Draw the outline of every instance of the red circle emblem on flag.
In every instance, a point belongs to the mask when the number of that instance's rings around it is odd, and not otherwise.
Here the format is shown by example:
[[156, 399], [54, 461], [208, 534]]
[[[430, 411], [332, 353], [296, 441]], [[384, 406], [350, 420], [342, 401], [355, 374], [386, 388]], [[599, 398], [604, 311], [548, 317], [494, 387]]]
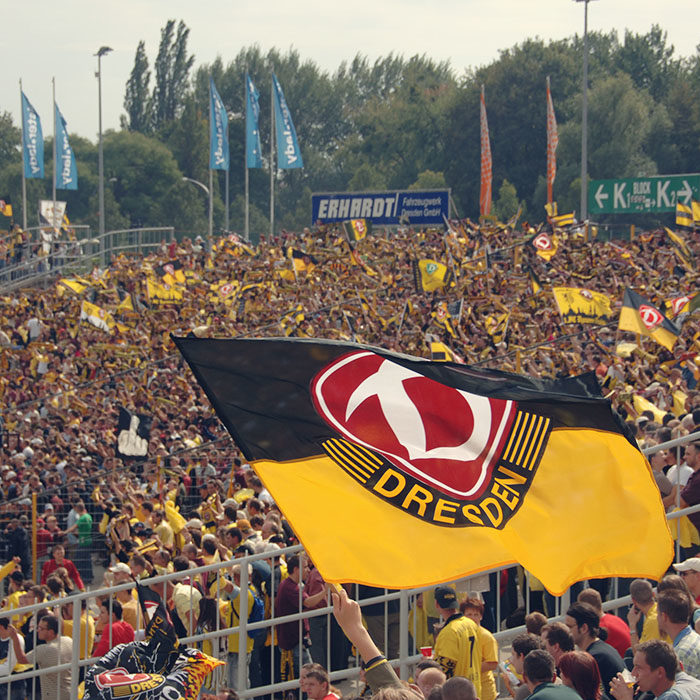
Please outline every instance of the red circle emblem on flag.
[[446, 318], [447, 313], [446, 309], [442, 306], [438, 306], [436, 310], [436, 315], [439, 320], [442, 321]]
[[671, 304], [672, 310], [674, 315], [678, 314], [686, 303], [690, 301], [690, 296], [681, 296], [671, 300]]
[[517, 402], [486, 397], [447, 386], [369, 351], [356, 351], [342, 357], [326, 367], [312, 380], [311, 393], [316, 411], [334, 430], [348, 440], [381, 454], [394, 466], [423, 483], [457, 498], [472, 500], [480, 496], [490, 483], [492, 473], [502, 453], [517, 410]]
[[532, 242], [534, 246], [540, 250], [547, 250], [552, 248], [552, 242], [548, 234], [543, 232], [539, 234], [534, 238]]
[[[106, 688], [129, 685], [138, 683], [142, 683], [154, 677], [154, 674], [140, 673], [130, 673], [124, 667], [119, 667], [95, 676], [95, 682], [98, 688], [102, 689]], [[162, 676], [159, 676], [159, 677], [162, 682]]]
[[220, 296], [226, 298], [232, 293], [233, 289], [233, 285], [231, 283], [227, 283], [220, 286], [218, 291]]
[[663, 315], [655, 308], [645, 304], [639, 305], [639, 313], [642, 321], [648, 330], [652, 330], [659, 326], [663, 321]]

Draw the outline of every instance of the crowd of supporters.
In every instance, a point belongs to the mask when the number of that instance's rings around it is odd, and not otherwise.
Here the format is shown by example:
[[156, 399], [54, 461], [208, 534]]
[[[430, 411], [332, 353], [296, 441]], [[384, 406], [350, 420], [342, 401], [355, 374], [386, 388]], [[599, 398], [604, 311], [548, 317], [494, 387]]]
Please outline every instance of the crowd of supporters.
[[[548, 287], [579, 287], [606, 294], [619, 309], [625, 288], [633, 289], [661, 309], [670, 300], [697, 292], [696, 266], [683, 264], [663, 231], [646, 232], [626, 241], [598, 241], [579, 231], [558, 231], [557, 254], [545, 261], [531, 244], [532, 230], [461, 223], [451, 231], [401, 229], [375, 232], [351, 244], [342, 229], [331, 227], [265, 239], [253, 248], [233, 236], [168, 242], [148, 257], [118, 255], [107, 268], [64, 277], [45, 289], [27, 288], [3, 297], [0, 312], [0, 395], [2, 402], [0, 465], [0, 517], [8, 588], [4, 609], [46, 600], [49, 616], [52, 600], [77, 591], [173, 571], [184, 575], [165, 595], [181, 636], [195, 633], [212, 587], [222, 589], [221, 625], [235, 626], [240, 571], [234, 567], [223, 576], [185, 578], [190, 567], [267, 552], [252, 570], [249, 610], [261, 602], [268, 617], [298, 597], [301, 580], [305, 608], [325, 607], [328, 593], [318, 571], [302, 557], [286, 560], [275, 553], [298, 540], [255, 473], [231, 441], [172, 344], [170, 335], [314, 337], [364, 343], [430, 358], [431, 341], [441, 342], [465, 362], [547, 378], [593, 371], [642, 446], [649, 447], [700, 429], [700, 368], [696, 317], [682, 314], [673, 351], [610, 326], [565, 324]], [[249, 684], [264, 685], [271, 677], [295, 679], [306, 661], [334, 671], [346, 667], [351, 649], [340, 625], [313, 617], [302, 639], [290, 628], [249, 639]], [[106, 651], [106, 640], [126, 639], [145, 627], [133, 594], [125, 591], [105, 607], [99, 599], [85, 609], [86, 656]], [[487, 575], [457, 596], [466, 614], [497, 630], [495, 598], [501, 598], [501, 618], [518, 619], [518, 591], [527, 592], [515, 567], [498, 582]], [[697, 466], [672, 449], [651, 460], [665, 504], [672, 509]], [[118, 450], [120, 408], [151, 420], [145, 457], [128, 457]], [[441, 606], [433, 594], [422, 597], [412, 612], [415, 647], [432, 647]], [[232, 634], [211, 652], [228, 660], [225, 681], [233, 688], [244, 687], [236, 674], [239, 638]], [[432, 260], [448, 269], [442, 284], [425, 293], [415, 273], [420, 260]], [[387, 656], [396, 657], [396, 634], [391, 629], [399, 609], [378, 604], [379, 635], [387, 625]], [[532, 579], [531, 607], [552, 615], [551, 602]], [[690, 555], [700, 542], [691, 522], [684, 522], [681, 538]], [[40, 617], [11, 622], [24, 636], [25, 651]], [[484, 677], [496, 669], [492, 643], [485, 644]], [[32, 558], [32, 513], [37, 513], [36, 569]], [[461, 302], [461, 313], [437, 314], [440, 305]], [[686, 236], [692, 254], [700, 256], [697, 236]], [[352, 587], [351, 594], [368, 599], [374, 590]], [[442, 674], [454, 675], [454, 667], [435, 658]], [[374, 614], [370, 605], [363, 611], [371, 633]], [[595, 586], [605, 599], [607, 586]], [[85, 312], [85, 301], [98, 311]], [[514, 678], [523, 677], [515, 662]], [[492, 699], [481, 687], [481, 700]]]

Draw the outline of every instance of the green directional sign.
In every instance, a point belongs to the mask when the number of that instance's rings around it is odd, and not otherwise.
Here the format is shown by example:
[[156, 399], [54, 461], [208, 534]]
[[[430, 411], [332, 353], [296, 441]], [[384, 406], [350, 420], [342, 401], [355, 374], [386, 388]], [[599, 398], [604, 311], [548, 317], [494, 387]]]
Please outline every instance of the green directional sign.
[[588, 209], [591, 214], [663, 213], [675, 211], [677, 201], [690, 206], [691, 200], [700, 200], [700, 174], [686, 174], [612, 180], [593, 180], [589, 183], [588, 194]]

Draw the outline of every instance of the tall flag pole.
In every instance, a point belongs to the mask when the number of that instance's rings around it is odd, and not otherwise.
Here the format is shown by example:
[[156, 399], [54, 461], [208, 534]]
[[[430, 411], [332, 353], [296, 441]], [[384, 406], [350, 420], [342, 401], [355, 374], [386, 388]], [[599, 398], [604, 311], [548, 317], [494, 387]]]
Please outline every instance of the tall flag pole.
[[210, 236], [212, 227], [213, 207], [213, 170], [222, 170], [226, 171], [225, 214], [225, 228], [228, 232], [229, 225], [228, 200], [228, 175], [230, 163], [228, 132], [228, 113], [211, 76], [210, 77]]
[[547, 111], [547, 203], [551, 204], [553, 200], [553, 185], [556, 174], [556, 152], [558, 145], [558, 129], [551, 95], [550, 84], [550, 79], [547, 75], [546, 83]]
[[480, 216], [485, 216], [489, 215], [491, 210], [492, 190], [492, 160], [484, 92], [483, 84], [481, 88], [480, 107], [480, 125], [481, 159], [480, 198]]
[[272, 237], [274, 233], [274, 195], [275, 189], [274, 185], [275, 175], [274, 144], [275, 122], [275, 111], [272, 105], [274, 105], [274, 70], [272, 71], [273, 79], [271, 83], [271, 96], [270, 100], [271, 104], [270, 149], [270, 236]]
[[[27, 226], [26, 188], [26, 183], [25, 166], [23, 162], [22, 173], [22, 200], [23, 222], [23, 230], [26, 230]], [[24, 95], [22, 89], [22, 79], [19, 80], [22, 117], [21, 142], [21, 149], [23, 160], [25, 159], [25, 140], [24, 117]]]
[[259, 95], [246, 69], [245, 79], [246, 87], [246, 138], [245, 183], [245, 238], [249, 241], [249, 168], [263, 168], [259, 128]]
[[53, 113], [53, 134], [54, 134], [52, 150], [53, 165], [52, 180], [52, 204], [53, 204], [51, 225], [56, 229], [56, 218], [55, 214], [56, 210], [56, 192], [57, 170], [57, 139], [56, 116], [55, 85], [55, 77], [52, 77], [52, 100], [54, 108]]
[[[21, 90], [23, 135], [22, 141], [23, 147], [23, 179], [44, 179], [44, 144], [40, 118], [35, 110]], [[26, 228], [26, 183], [23, 189], [24, 228]]]

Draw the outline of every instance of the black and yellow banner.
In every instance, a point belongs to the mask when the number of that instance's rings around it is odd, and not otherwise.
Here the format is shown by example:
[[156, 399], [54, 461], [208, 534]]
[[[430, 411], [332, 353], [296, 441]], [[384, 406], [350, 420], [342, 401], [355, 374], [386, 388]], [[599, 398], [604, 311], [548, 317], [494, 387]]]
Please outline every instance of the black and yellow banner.
[[618, 325], [619, 330], [629, 331], [650, 337], [671, 351], [680, 333], [680, 329], [653, 305], [640, 295], [628, 288], [625, 292]]
[[671, 243], [671, 245], [675, 253], [679, 260], [688, 271], [692, 271], [694, 267], [693, 262], [693, 255], [685, 240], [678, 234], [667, 227], [663, 227]]
[[589, 323], [603, 325], [610, 323], [613, 319], [611, 300], [607, 295], [583, 288], [553, 287], [552, 291], [564, 323]]
[[700, 203], [693, 201], [689, 205], [678, 202], [676, 204], [676, 215], [675, 217], [676, 225], [687, 228], [693, 228], [700, 223]]
[[[276, 339], [215, 339], [173, 338], [230, 434], [272, 494], [327, 582], [357, 582], [381, 587], [408, 588], [449, 581], [497, 566], [518, 561], [556, 595], [578, 580], [612, 576], [648, 577], [658, 580], [672, 560], [672, 543], [659, 493], [646, 460], [611, 409], [592, 374], [561, 380], [543, 380], [485, 369], [437, 363], [364, 346], [329, 341]], [[411, 547], [386, 546], [399, 537]], [[445, 556], [445, 551], [462, 552], [464, 556]]]
[[301, 250], [291, 247], [287, 248], [287, 255], [292, 261], [296, 273], [303, 272], [311, 272], [318, 264], [318, 260], [313, 256]]
[[157, 275], [162, 278], [163, 282], [169, 286], [173, 286], [177, 284], [185, 284], [186, 280], [185, 274], [182, 263], [177, 260], [173, 260], [161, 265], [157, 266], [153, 269]]
[[574, 211], [566, 214], [558, 215], [551, 217], [551, 222], [553, 226], [560, 228], [571, 226], [575, 224], [575, 218]]
[[445, 287], [449, 282], [450, 273], [446, 265], [431, 259], [421, 259], [413, 262], [415, 288], [417, 292], [430, 292]]
[[107, 332], [111, 332], [115, 326], [115, 321], [111, 313], [97, 305], [84, 300], [81, 304], [80, 319], [94, 326], [99, 329]]
[[347, 222], [348, 234], [354, 241], [359, 241], [365, 238], [369, 229], [369, 222], [365, 219], [352, 219]]
[[183, 289], [177, 286], [173, 286], [166, 284], [160, 284], [153, 279], [147, 278], [146, 283], [148, 300], [152, 304], [180, 303], [183, 299]]

